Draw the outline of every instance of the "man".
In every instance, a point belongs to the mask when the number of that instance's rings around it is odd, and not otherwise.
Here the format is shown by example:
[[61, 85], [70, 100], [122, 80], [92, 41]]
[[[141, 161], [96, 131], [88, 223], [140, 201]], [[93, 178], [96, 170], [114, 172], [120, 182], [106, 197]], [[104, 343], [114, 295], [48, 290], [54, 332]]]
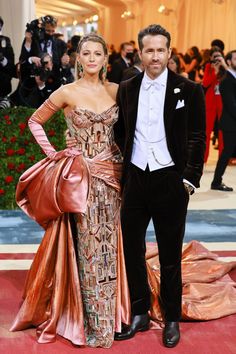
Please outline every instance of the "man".
[[50, 55], [46, 53], [44, 53], [41, 58], [41, 68], [34, 67], [31, 77], [27, 78], [20, 84], [19, 89], [19, 94], [21, 101], [21, 105], [28, 106], [34, 108], [38, 108], [50, 95], [54, 91], [60, 87], [63, 83], [62, 78], [63, 77], [57, 74], [59, 73], [54, 71], [52, 59]]
[[2, 33], [2, 28], [4, 23], [2, 18], [0, 16], [0, 108], [4, 108], [9, 106], [10, 104], [8, 100], [7, 96], [11, 91], [12, 88], [11, 83], [12, 78], [14, 75], [15, 68], [14, 65], [14, 54], [9, 37], [3, 36]]
[[137, 75], [143, 71], [143, 66], [141, 60], [141, 59], [138, 53], [135, 53], [133, 60], [133, 65], [131, 67], [127, 68], [123, 71], [122, 79], [121, 81], [127, 80]]
[[163, 333], [163, 342], [166, 347], [174, 347], [180, 339], [179, 322], [181, 318], [181, 297], [182, 293], [181, 270], [182, 240], [183, 241], [188, 200], [194, 189], [199, 187], [199, 181], [202, 173], [205, 142], [205, 112], [204, 95], [200, 85], [186, 79], [167, 69], [167, 64], [171, 54], [170, 43], [170, 34], [159, 25], [151, 25], [138, 33], [139, 51], [145, 71], [127, 81], [121, 82], [118, 92], [118, 102], [120, 109], [120, 115], [115, 127], [115, 137], [124, 155], [122, 186], [123, 190], [122, 198], [121, 219], [127, 273], [131, 299], [132, 319], [131, 326], [123, 328], [121, 333], [116, 333], [115, 340], [122, 340], [131, 338], [139, 331], [146, 331], [149, 327], [149, 318], [150, 298], [145, 259], [145, 236], [147, 227], [152, 217], [158, 244], [161, 276], [160, 299], [165, 325]]
[[132, 63], [133, 55], [133, 47], [131, 43], [127, 42], [121, 44], [120, 53], [120, 57], [113, 62], [111, 70], [108, 74], [108, 78], [110, 82], [114, 82], [118, 84], [121, 82], [124, 70], [131, 66], [132, 66], [133, 62]]
[[57, 26], [57, 19], [50, 15], [47, 15], [37, 20], [35, 20], [28, 24], [26, 29], [25, 38], [23, 42], [20, 56], [21, 72], [21, 79], [23, 80], [28, 77], [31, 70], [31, 65], [33, 64], [39, 67], [41, 66], [41, 57], [43, 53], [48, 53], [52, 58], [53, 62], [54, 70], [60, 70], [61, 67], [69, 67], [69, 57], [66, 53], [67, 50], [66, 43], [60, 39], [54, 38], [54, 34]]
[[215, 190], [232, 192], [234, 188], [226, 186], [222, 181], [222, 178], [229, 161], [234, 152], [236, 148], [236, 50], [233, 50], [226, 55], [225, 60], [228, 66], [225, 78], [221, 82], [219, 87], [222, 99], [223, 109], [219, 124], [219, 128], [222, 130], [223, 138], [223, 150], [218, 160], [214, 174], [213, 180], [211, 184], [211, 189]]

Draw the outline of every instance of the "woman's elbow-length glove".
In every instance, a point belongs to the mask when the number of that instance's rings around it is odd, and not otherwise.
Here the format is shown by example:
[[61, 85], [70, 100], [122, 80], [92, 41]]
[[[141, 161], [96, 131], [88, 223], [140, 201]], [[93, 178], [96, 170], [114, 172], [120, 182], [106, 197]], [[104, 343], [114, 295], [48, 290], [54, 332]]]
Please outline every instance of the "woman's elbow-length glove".
[[28, 122], [29, 129], [30, 129], [35, 139], [40, 146], [44, 152], [50, 159], [55, 161], [59, 160], [64, 157], [70, 157], [82, 154], [81, 152], [75, 148], [67, 148], [63, 150], [57, 152], [54, 148], [50, 143], [42, 126], [55, 112], [60, 109], [52, 103], [48, 98], [33, 114], [30, 118]]

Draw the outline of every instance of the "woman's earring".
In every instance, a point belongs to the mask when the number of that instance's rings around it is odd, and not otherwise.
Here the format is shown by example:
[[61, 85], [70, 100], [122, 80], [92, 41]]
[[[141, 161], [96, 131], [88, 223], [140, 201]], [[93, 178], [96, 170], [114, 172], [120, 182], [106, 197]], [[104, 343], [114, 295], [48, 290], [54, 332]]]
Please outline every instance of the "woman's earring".
[[80, 62], [78, 60], [77, 65], [78, 71], [78, 75], [81, 79], [83, 77], [84, 73], [83, 72], [83, 68]]
[[104, 83], [106, 79], [107, 71], [107, 67], [104, 63], [104, 66], [102, 68], [102, 73], [101, 74], [102, 78], [102, 82]]

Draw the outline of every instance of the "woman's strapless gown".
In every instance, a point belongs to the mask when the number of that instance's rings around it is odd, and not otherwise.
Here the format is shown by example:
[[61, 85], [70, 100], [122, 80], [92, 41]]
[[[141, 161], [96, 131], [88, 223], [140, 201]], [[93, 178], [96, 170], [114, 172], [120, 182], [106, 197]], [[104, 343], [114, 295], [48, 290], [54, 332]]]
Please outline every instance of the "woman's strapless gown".
[[[121, 330], [121, 322], [129, 323], [129, 300], [124, 261], [120, 222], [120, 180], [122, 164], [122, 156], [114, 141], [113, 125], [118, 120], [118, 108], [115, 104], [100, 114], [85, 109], [77, 108], [71, 111], [65, 118], [68, 128], [77, 141], [77, 148], [81, 151], [89, 172], [89, 191], [86, 206], [86, 211], [82, 213], [63, 214], [51, 222], [44, 222], [39, 215], [32, 215], [32, 198], [31, 204], [26, 202], [30, 188], [24, 186], [17, 199], [22, 201], [28, 215], [40, 220], [42, 226], [46, 225], [46, 232], [28, 275], [24, 295], [24, 301], [11, 330], [19, 330], [27, 328], [33, 325], [37, 327], [38, 342], [44, 343], [55, 340], [57, 333], [71, 340], [74, 344], [108, 348], [112, 345], [114, 338], [114, 332]], [[32, 187], [33, 204], [39, 204], [39, 200], [44, 200], [45, 194], [41, 199], [42, 190], [37, 189], [38, 195]], [[43, 167], [35, 164], [28, 173], [29, 179]], [[42, 163], [46, 165], [49, 159], [44, 159]], [[68, 204], [72, 196], [68, 195]], [[45, 178], [49, 181], [47, 172]], [[34, 180], [39, 184], [36, 176]]]
[[[129, 297], [124, 262], [119, 216], [120, 204], [119, 178], [121, 173], [122, 157], [114, 142], [113, 125], [117, 119], [118, 106], [114, 105], [99, 115], [85, 109], [78, 108], [70, 112], [65, 119], [72, 136], [76, 138], [78, 146], [88, 164], [90, 173], [89, 194], [85, 213], [63, 214], [47, 224], [45, 235], [35, 257], [27, 278], [24, 294], [24, 301], [11, 329], [12, 330], [22, 330], [33, 326], [37, 327], [38, 342], [43, 343], [55, 341], [57, 333], [77, 345], [87, 345], [93, 347], [109, 347], [113, 344], [114, 331], [121, 331], [121, 322], [128, 323], [130, 311]], [[183, 319], [192, 320], [208, 320], [236, 313], [236, 288], [234, 283], [227, 273], [236, 266], [236, 262], [223, 263], [218, 260], [216, 255], [210, 252], [197, 242], [193, 241], [184, 248], [182, 261], [183, 279]], [[148, 245], [146, 254], [148, 275], [152, 302], [150, 312], [154, 328], [161, 327], [162, 317], [158, 299], [160, 278], [157, 245]], [[34, 165], [30, 170], [37, 173], [38, 166]], [[23, 194], [23, 199], [27, 199], [27, 195]]]

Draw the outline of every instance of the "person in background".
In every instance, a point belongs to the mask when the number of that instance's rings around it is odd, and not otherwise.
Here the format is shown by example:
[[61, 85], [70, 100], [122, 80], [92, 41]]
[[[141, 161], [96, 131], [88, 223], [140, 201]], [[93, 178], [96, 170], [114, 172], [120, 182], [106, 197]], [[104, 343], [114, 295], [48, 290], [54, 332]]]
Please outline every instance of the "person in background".
[[14, 52], [11, 43], [10, 38], [3, 35], [2, 34], [2, 29], [4, 22], [1, 16], [0, 18], [0, 109], [4, 109], [5, 108], [10, 107], [10, 102], [7, 96], [11, 93], [12, 88], [11, 81], [14, 76], [15, 72], [14, 59]]
[[120, 57], [114, 61], [112, 65], [111, 70], [108, 74], [108, 80], [115, 83], [119, 84], [121, 81], [124, 70], [131, 66], [132, 66], [134, 53], [133, 52], [133, 46], [130, 42], [125, 42], [121, 44], [120, 51]]
[[178, 55], [176, 54], [171, 54], [171, 56], [168, 61], [168, 68], [178, 74], [184, 77], [188, 78], [188, 74], [184, 72], [181, 68], [181, 63]]
[[189, 80], [196, 81], [196, 72], [198, 71], [199, 65], [202, 59], [199, 51], [198, 47], [194, 46], [190, 48], [189, 48], [187, 52], [188, 61], [186, 62], [185, 67], [185, 72], [188, 73]]
[[122, 81], [129, 79], [134, 76], [139, 74], [140, 73], [144, 70], [140, 57], [138, 53], [137, 52], [134, 56], [133, 63], [134, 64], [130, 67], [124, 70], [122, 78]]
[[[224, 59], [223, 54], [218, 47], [213, 47], [210, 51], [210, 62], [206, 63], [202, 84], [205, 90], [206, 108], [206, 148], [205, 152], [204, 161], [206, 163], [208, 159], [209, 154], [210, 144], [211, 135], [214, 129], [215, 124], [215, 120], [219, 121], [222, 111], [222, 100], [219, 89], [219, 85], [220, 81], [227, 70], [227, 66]], [[221, 135], [218, 134], [219, 154], [221, 153], [222, 149], [222, 141]]]
[[233, 188], [228, 186], [223, 183], [223, 176], [229, 161], [233, 154], [236, 148], [236, 49], [228, 53], [225, 58], [226, 63], [228, 66], [225, 76], [220, 83], [219, 89], [222, 98], [223, 108], [219, 123], [219, 128], [222, 132], [223, 136], [223, 150], [221, 154], [218, 159], [215, 170], [213, 179], [211, 185], [211, 190], [216, 190], [228, 192], [232, 192]]

